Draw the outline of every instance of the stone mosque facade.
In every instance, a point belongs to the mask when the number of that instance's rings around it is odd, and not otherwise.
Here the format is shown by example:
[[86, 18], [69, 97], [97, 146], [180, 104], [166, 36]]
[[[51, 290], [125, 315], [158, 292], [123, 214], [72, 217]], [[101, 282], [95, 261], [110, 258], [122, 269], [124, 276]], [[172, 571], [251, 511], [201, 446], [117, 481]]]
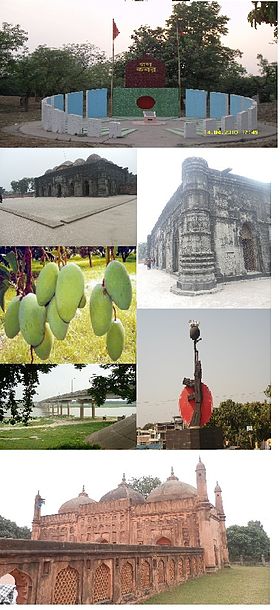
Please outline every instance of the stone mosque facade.
[[153, 261], [154, 266], [177, 276], [177, 283], [172, 290], [180, 294], [192, 294], [216, 289], [218, 283], [233, 280], [247, 279], [253, 277], [270, 275], [271, 254], [270, 249], [270, 226], [271, 222], [270, 201], [270, 184], [260, 182], [230, 173], [230, 168], [220, 171], [210, 168], [206, 160], [198, 157], [189, 157], [182, 163], [182, 183], [166, 205], [147, 240], [148, 258]]
[[0, 540], [0, 577], [5, 574], [13, 577], [18, 593], [17, 603], [41, 605], [110, 604], [124, 604], [139, 603], [162, 591], [167, 590], [191, 579], [200, 577], [206, 572], [214, 572], [229, 565], [225, 520], [221, 489], [217, 482], [214, 492], [215, 502], [211, 503], [208, 496], [205, 465], [199, 460], [196, 469], [196, 488], [179, 480], [172, 470], [166, 482], [153, 489], [147, 498], [127, 484], [124, 476], [117, 488], [108, 492], [98, 501], [91, 499], [84, 489], [78, 496], [63, 503], [57, 514], [41, 516], [41, 507], [44, 502], [38, 491], [35, 501], [31, 540], [4, 539]]
[[35, 197], [106, 197], [115, 195], [130, 194], [137, 194], [136, 176], [128, 171], [128, 169], [120, 167], [114, 163], [96, 154], [91, 154], [86, 160], [82, 159], [78, 159], [74, 162], [66, 161], [60, 165], [46, 171], [44, 175], [39, 177], [35, 178]]
[[224, 513], [221, 490], [218, 484], [215, 489], [215, 505], [212, 505], [208, 498], [205, 466], [199, 461], [196, 470], [197, 488], [179, 480], [172, 471], [166, 482], [153, 490], [146, 499], [127, 483], [124, 476], [118, 487], [107, 493], [97, 502], [89, 497], [84, 488], [78, 496], [65, 502], [59, 509], [57, 514], [40, 516], [40, 503], [36, 495], [32, 533], [32, 540], [134, 545], [159, 545], [203, 548], [204, 552], [203, 563], [206, 570], [216, 570], [228, 564], [228, 554]]

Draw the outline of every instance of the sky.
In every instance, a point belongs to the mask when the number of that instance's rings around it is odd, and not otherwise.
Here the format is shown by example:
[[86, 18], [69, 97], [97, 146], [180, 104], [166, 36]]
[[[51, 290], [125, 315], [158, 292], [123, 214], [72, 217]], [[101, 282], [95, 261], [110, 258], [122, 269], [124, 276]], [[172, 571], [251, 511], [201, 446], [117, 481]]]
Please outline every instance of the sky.
[[105, 148], [81, 148], [69, 148], [65, 149], [61, 148], [9, 148], [11, 149], [3, 148], [0, 151], [0, 185], [10, 191], [10, 184], [12, 180], [18, 180], [24, 177], [35, 177], [44, 174], [47, 169], [51, 169], [67, 160], [74, 161], [79, 158], [86, 159], [92, 154], [97, 154], [113, 162], [122, 167], [128, 167], [130, 172], [136, 173], [137, 169], [137, 152], [134, 148], [129, 150], [121, 148], [115, 149]]
[[[46, 502], [42, 509], [42, 515], [55, 514], [63, 503], [79, 494], [83, 485], [91, 498], [98, 501], [102, 495], [115, 488], [121, 481], [122, 475], [125, 471], [127, 480], [145, 475], [158, 476], [163, 483], [170, 474], [171, 465], [180, 480], [192, 485], [196, 486], [195, 470], [199, 457], [198, 451], [176, 451], [171, 452], [154, 451], [151, 458], [150, 452], [129, 451], [129, 459], [125, 452], [119, 451], [90, 452], [86, 451], [49, 451], [46, 459], [45, 451], [36, 451], [36, 456], [30, 451], [24, 452], [24, 470], [18, 466], [22, 461], [22, 451], [2, 451], [0, 455], [1, 489], [6, 491], [0, 496], [0, 515], [13, 521], [22, 526], [30, 526], [33, 514], [34, 499], [38, 489]], [[249, 520], [260, 520], [269, 535], [271, 531], [271, 497], [270, 490], [273, 486], [270, 474], [271, 451], [223, 451], [222, 459], [219, 451], [201, 451], [201, 458], [206, 467], [209, 499], [214, 504], [214, 489], [217, 479], [221, 487], [223, 494], [224, 509], [227, 516], [226, 525], [246, 525]]]
[[[81, 370], [75, 369], [74, 365], [64, 364], [66, 365], [59, 365], [47, 374], [39, 373], [39, 383], [37, 391], [34, 397], [34, 402], [40, 401], [46, 398], [57, 395], [67, 393], [71, 391], [76, 391], [90, 387], [89, 379], [94, 374], [102, 374], [107, 376], [108, 373], [106, 372], [97, 365], [88, 365]], [[22, 399], [22, 390], [21, 386], [18, 386], [16, 394], [16, 399]]]
[[169, 148], [163, 149], [158, 148], [154, 149], [138, 149], [137, 157], [138, 175], [138, 208], [137, 229], [138, 243], [145, 242], [166, 204], [182, 182], [182, 162], [189, 157], [200, 157], [207, 160], [210, 169], [223, 170], [229, 167], [233, 169], [231, 173], [268, 183], [272, 182], [272, 196], [274, 185], [276, 190], [276, 174], [278, 178], [278, 165], [274, 150], [257, 148], [243, 149], [194, 149], [185, 149], [181, 150]]
[[[130, 38], [131, 34], [142, 25], [147, 25], [151, 27], [164, 26], [166, 20], [171, 14], [174, 3], [170, 0], [147, 0], [143, 2], [134, 2], [130, 0], [88, 0], [47, 0], [5, 0], [1, 0], [1, 14], [2, 20], [13, 24], [18, 24], [29, 33], [29, 47], [32, 52], [38, 45], [46, 44], [51, 47], [58, 47], [70, 42], [82, 43], [87, 41], [93, 43], [110, 57], [112, 42], [112, 19], [114, 18], [120, 33], [115, 40], [115, 54], [125, 51], [132, 42]], [[220, 0], [221, 14], [226, 15], [230, 18], [228, 26], [229, 32], [227, 36], [222, 38], [223, 44], [231, 48], [240, 49], [244, 53], [241, 62], [249, 73], [257, 74], [258, 70], [256, 57], [257, 53], [261, 53], [270, 61], [276, 61], [276, 46], [273, 42], [273, 28], [268, 25], [264, 24], [256, 30], [250, 26], [246, 18], [252, 7], [252, 2], [248, 0]]]
[[179, 414], [178, 398], [183, 388], [182, 381], [184, 377], [193, 377], [193, 343], [189, 337], [189, 320], [199, 321], [202, 340], [198, 345], [202, 367], [202, 380], [210, 389], [213, 395], [214, 406], [218, 406], [220, 402], [229, 398], [241, 402], [263, 401], [266, 396], [262, 393], [270, 383], [270, 310], [263, 309], [237, 310], [232, 309], [192, 310], [147, 310], [143, 309], [138, 311], [137, 320], [138, 360], [138, 388], [137, 423], [141, 426], [149, 422], [160, 422]]

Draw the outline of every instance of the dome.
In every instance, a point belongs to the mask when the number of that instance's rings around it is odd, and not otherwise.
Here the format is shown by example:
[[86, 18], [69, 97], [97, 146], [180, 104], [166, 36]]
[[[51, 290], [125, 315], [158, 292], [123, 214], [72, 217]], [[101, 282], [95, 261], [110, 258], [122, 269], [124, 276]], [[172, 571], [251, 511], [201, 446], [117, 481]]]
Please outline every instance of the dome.
[[81, 165], [85, 163], [85, 160], [80, 158], [76, 159], [73, 163], [74, 166]]
[[101, 156], [93, 153], [94, 154], [92, 154], [86, 159], [86, 163], [89, 163], [100, 160], [101, 158]]
[[58, 512], [59, 514], [63, 513], [76, 512], [79, 510], [80, 505], [90, 504], [92, 503], [96, 503], [95, 500], [91, 499], [85, 491], [84, 485], [82, 491], [77, 497], [76, 497], [67, 501], [59, 508]]
[[116, 489], [114, 489], [103, 496], [101, 498], [99, 502], [109, 502], [118, 500], [123, 499], [130, 499], [132, 504], [141, 504], [145, 503], [145, 499], [143, 495], [139, 492], [133, 489], [130, 485], [126, 483], [125, 475], [123, 474], [122, 482], [120, 483]]
[[179, 480], [174, 474], [173, 468], [171, 468], [171, 476], [167, 480], [167, 481], [156, 488], [150, 493], [146, 501], [149, 502], [155, 502], [168, 500], [181, 499], [188, 498], [196, 496], [197, 492], [196, 488]]
[[53, 172], [53, 169], [49, 169], [45, 171], [45, 175]]
[[66, 161], [59, 165], [55, 168], [53, 169], [56, 171], [60, 171], [58, 170], [64, 169], [73, 165], [73, 162], [68, 160], [69, 161]]

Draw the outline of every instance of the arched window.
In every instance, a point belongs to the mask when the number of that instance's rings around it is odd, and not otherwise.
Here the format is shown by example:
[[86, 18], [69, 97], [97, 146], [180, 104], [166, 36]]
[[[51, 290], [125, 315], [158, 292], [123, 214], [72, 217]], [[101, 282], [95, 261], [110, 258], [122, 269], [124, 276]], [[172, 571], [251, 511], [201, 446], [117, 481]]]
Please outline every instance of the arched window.
[[54, 590], [53, 604], [58, 605], [73, 605], [78, 603], [78, 597], [79, 575], [77, 571], [69, 566], [61, 571], [57, 574]]
[[109, 567], [103, 563], [99, 566], [98, 566], [95, 572], [94, 582], [93, 603], [104, 602], [110, 602], [112, 596], [111, 577], [111, 573]]
[[124, 595], [132, 592], [134, 587], [133, 582], [133, 569], [132, 565], [128, 562], [127, 562], [122, 566], [120, 575], [121, 583], [121, 594]]

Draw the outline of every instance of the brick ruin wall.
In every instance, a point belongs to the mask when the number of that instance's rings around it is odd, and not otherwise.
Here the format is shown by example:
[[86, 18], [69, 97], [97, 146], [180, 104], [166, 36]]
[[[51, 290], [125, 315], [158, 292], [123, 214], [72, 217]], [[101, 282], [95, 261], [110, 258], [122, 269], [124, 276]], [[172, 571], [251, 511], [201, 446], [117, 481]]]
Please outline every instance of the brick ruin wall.
[[81, 197], [86, 196], [97, 197], [101, 196], [104, 197], [123, 194], [137, 194], [137, 187], [136, 176], [131, 173], [125, 168], [118, 167], [117, 165], [101, 161], [92, 163], [85, 163], [77, 166], [73, 165], [56, 171], [48, 172], [42, 176], [35, 178], [35, 196], [40, 197], [67, 197], [74, 196]]
[[13, 540], [1, 539], [0, 544], [0, 577], [6, 574], [12, 574], [15, 579], [18, 592], [18, 604], [98, 604], [102, 603], [125, 604], [140, 602], [161, 591], [166, 590], [190, 579], [200, 577], [205, 571], [203, 549], [199, 548], [156, 546], [60, 543], [22, 540]]

